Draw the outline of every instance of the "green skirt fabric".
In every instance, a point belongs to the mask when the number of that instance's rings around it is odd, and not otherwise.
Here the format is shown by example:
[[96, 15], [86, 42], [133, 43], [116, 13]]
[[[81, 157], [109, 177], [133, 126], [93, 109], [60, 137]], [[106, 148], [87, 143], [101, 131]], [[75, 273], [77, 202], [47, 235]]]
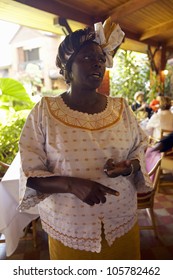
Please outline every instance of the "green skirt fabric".
[[136, 223], [128, 233], [121, 237], [116, 239], [113, 244], [109, 246], [105, 238], [103, 230], [102, 231], [102, 248], [100, 253], [93, 252], [81, 250], [77, 250], [63, 245], [60, 241], [54, 239], [49, 236], [49, 247], [50, 259], [53, 260], [140, 260], [140, 244], [139, 227], [137, 223]]

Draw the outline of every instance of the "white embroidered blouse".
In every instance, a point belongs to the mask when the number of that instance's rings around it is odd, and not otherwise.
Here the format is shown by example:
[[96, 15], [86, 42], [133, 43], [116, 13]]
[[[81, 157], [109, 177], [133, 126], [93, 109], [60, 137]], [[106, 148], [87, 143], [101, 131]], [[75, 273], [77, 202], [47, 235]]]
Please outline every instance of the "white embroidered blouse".
[[[117, 98], [107, 97], [107, 107], [101, 113], [93, 114], [82, 113], [71, 109], [65, 104], [61, 96], [57, 97], [43, 97], [30, 113], [22, 132], [20, 140], [21, 169], [20, 192], [20, 204], [19, 209], [22, 211], [38, 204], [40, 216], [43, 228], [50, 236], [61, 241], [64, 245], [82, 250], [99, 252], [101, 249], [101, 226], [102, 222], [104, 226], [105, 238], [110, 246], [116, 238], [122, 236], [130, 230], [136, 221], [136, 213], [137, 207], [136, 192], [145, 192], [151, 190], [152, 185], [145, 168], [144, 150], [147, 144], [146, 136], [141, 129], [138, 124], [133, 113], [123, 98]], [[120, 196], [106, 195], [107, 203], [90, 206], [80, 200], [75, 196], [71, 194], [47, 194], [39, 193], [32, 189], [26, 187], [26, 181], [28, 177], [36, 177], [58, 176], [73, 176], [85, 178], [100, 182], [105, 185], [120, 192]], [[113, 158], [115, 162], [136, 158], [140, 160], [141, 170], [137, 174], [127, 177], [120, 176], [116, 178], [110, 178], [103, 172], [103, 167], [107, 159]]]

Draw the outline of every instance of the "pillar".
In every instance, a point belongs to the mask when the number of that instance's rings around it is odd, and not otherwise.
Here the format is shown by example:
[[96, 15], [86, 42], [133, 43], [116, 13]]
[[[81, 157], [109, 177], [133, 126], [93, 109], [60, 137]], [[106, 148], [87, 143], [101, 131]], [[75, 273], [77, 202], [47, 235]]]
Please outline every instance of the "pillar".
[[160, 45], [156, 47], [148, 47], [148, 55], [150, 63], [150, 84], [154, 91], [164, 93], [164, 85], [165, 79], [164, 70], [166, 66], [167, 59], [166, 58], [166, 49], [164, 45]]
[[110, 83], [109, 70], [106, 70], [105, 73], [102, 83], [98, 89], [98, 92], [108, 96], [110, 93]]

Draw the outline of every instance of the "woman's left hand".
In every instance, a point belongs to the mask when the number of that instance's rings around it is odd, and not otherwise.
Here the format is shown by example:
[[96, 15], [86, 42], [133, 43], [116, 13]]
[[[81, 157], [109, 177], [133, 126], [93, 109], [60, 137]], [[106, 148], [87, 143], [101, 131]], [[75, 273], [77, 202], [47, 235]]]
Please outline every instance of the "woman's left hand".
[[114, 163], [113, 159], [108, 159], [105, 165], [104, 166], [104, 171], [107, 175], [108, 177], [112, 177], [112, 178], [120, 176], [120, 175], [124, 176], [128, 176], [132, 171], [132, 161], [130, 160], [126, 160], [121, 162], [115, 163]]

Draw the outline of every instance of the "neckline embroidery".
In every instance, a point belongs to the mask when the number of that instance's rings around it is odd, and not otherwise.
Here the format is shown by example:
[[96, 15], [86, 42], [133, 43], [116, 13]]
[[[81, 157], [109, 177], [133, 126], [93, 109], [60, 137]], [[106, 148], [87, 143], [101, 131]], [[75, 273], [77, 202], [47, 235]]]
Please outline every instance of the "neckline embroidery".
[[49, 112], [53, 118], [58, 120], [62, 123], [69, 126], [76, 128], [84, 129], [89, 130], [100, 130], [110, 126], [114, 124], [119, 121], [122, 114], [123, 106], [123, 99], [121, 98], [112, 98], [108, 97], [107, 100], [107, 105], [105, 109], [101, 112], [93, 114], [90, 114], [77, 111], [70, 108], [65, 104], [61, 96], [57, 96], [59, 97], [45, 97], [47, 106]]

